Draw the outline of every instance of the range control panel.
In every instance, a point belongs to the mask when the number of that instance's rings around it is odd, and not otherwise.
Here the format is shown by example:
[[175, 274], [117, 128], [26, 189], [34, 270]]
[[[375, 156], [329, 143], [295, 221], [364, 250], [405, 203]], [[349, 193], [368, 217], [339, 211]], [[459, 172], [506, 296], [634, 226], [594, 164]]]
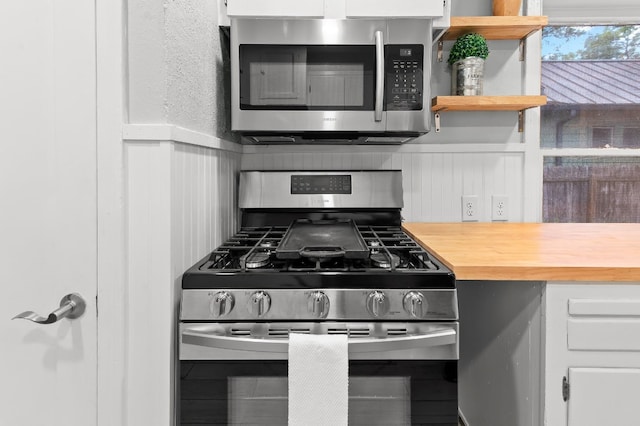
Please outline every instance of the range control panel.
[[291, 175], [291, 194], [352, 194], [351, 175]]
[[182, 291], [181, 320], [185, 321], [204, 320], [250, 320], [254, 319], [273, 320], [311, 320], [330, 319], [341, 320], [345, 319], [358, 320], [383, 319], [394, 320], [458, 320], [457, 293], [455, 289], [372, 289], [326, 288], [254, 289], [228, 288], [226, 289], [187, 289]]
[[385, 100], [386, 110], [390, 111], [421, 110], [423, 107], [423, 71], [424, 49], [423, 45], [385, 45], [385, 66], [386, 74], [385, 89], [386, 87]]

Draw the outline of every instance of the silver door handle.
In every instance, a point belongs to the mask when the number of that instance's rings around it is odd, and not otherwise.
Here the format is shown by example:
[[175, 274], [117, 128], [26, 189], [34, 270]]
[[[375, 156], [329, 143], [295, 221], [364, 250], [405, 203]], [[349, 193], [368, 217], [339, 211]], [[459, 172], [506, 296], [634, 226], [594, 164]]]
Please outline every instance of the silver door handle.
[[[394, 350], [403, 350], [448, 345], [456, 343], [457, 338], [455, 329], [444, 329], [417, 335], [383, 338], [350, 338], [348, 342], [348, 353], [384, 352]], [[241, 350], [259, 352], [281, 353], [288, 354], [288, 339], [270, 339], [223, 336], [191, 329], [183, 330], [182, 337], [182, 343], [222, 349]]]
[[47, 317], [41, 316], [32, 311], [26, 311], [19, 314], [11, 319], [23, 319], [42, 324], [49, 324], [54, 323], [63, 318], [75, 319], [79, 317], [84, 313], [86, 306], [84, 299], [78, 294], [72, 293], [65, 296], [61, 299], [59, 308], [50, 313]]

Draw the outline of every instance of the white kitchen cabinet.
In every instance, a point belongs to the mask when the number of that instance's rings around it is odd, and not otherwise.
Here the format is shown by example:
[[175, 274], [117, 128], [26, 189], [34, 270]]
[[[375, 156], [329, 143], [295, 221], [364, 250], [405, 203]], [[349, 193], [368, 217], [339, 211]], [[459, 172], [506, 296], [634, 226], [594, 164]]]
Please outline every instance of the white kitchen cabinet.
[[545, 424], [550, 425], [588, 426], [612, 425], [621, 426], [638, 424], [638, 396], [640, 392], [640, 285], [604, 283], [575, 283], [549, 282], [546, 287], [544, 300], [545, 306]]
[[438, 0], [403, 0], [375, 2], [368, 0], [346, 0], [346, 16], [350, 18], [382, 18], [391, 16], [396, 17], [438, 18], [443, 16], [446, 3]]
[[640, 390], [640, 368], [569, 368], [569, 375], [570, 391], [568, 407], [568, 426], [600, 426], [604, 425], [629, 426], [638, 425], [638, 390]]
[[402, 18], [446, 18], [437, 24], [448, 24], [448, 15], [451, 3], [440, 0], [402, 0], [375, 2], [368, 0], [307, 0], [303, 1], [295, 0], [226, 0], [226, 16], [231, 17], [287, 18], [331, 18], [335, 19], [354, 18], [385, 18], [389, 17]]
[[226, 12], [228, 17], [262, 17], [269, 18], [278, 17], [319, 18], [324, 16], [324, 0], [307, 0], [303, 1], [295, 0], [229, 0], [226, 2], [227, 8]]

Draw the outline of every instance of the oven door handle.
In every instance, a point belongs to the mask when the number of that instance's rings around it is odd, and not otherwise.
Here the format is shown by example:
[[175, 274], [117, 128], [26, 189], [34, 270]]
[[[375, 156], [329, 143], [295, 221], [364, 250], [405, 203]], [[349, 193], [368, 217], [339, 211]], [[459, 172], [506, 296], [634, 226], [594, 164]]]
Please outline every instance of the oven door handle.
[[[374, 338], [349, 338], [348, 343], [349, 353], [361, 353], [384, 352], [399, 350], [407, 350], [455, 344], [457, 340], [457, 331], [451, 327], [422, 334], [398, 337]], [[250, 351], [288, 354], [288, 339], [276, 339], [237, 337], [224, 336], [192, 329], [187, 329], [182, 332], [182, 343], [221, 349]]]

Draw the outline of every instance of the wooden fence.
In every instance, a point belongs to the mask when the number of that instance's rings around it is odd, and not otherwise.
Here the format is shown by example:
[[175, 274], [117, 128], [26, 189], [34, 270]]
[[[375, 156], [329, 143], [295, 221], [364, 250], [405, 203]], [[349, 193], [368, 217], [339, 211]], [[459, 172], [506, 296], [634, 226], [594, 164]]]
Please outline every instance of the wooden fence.
[[609, 164], [604, 165], [598, 164], [576, 165], [545, 165], [543, 183], [543, 222], [567, 222], [636, 223], [640, 222], [640, 165], [623, 163], [617, 164]]

